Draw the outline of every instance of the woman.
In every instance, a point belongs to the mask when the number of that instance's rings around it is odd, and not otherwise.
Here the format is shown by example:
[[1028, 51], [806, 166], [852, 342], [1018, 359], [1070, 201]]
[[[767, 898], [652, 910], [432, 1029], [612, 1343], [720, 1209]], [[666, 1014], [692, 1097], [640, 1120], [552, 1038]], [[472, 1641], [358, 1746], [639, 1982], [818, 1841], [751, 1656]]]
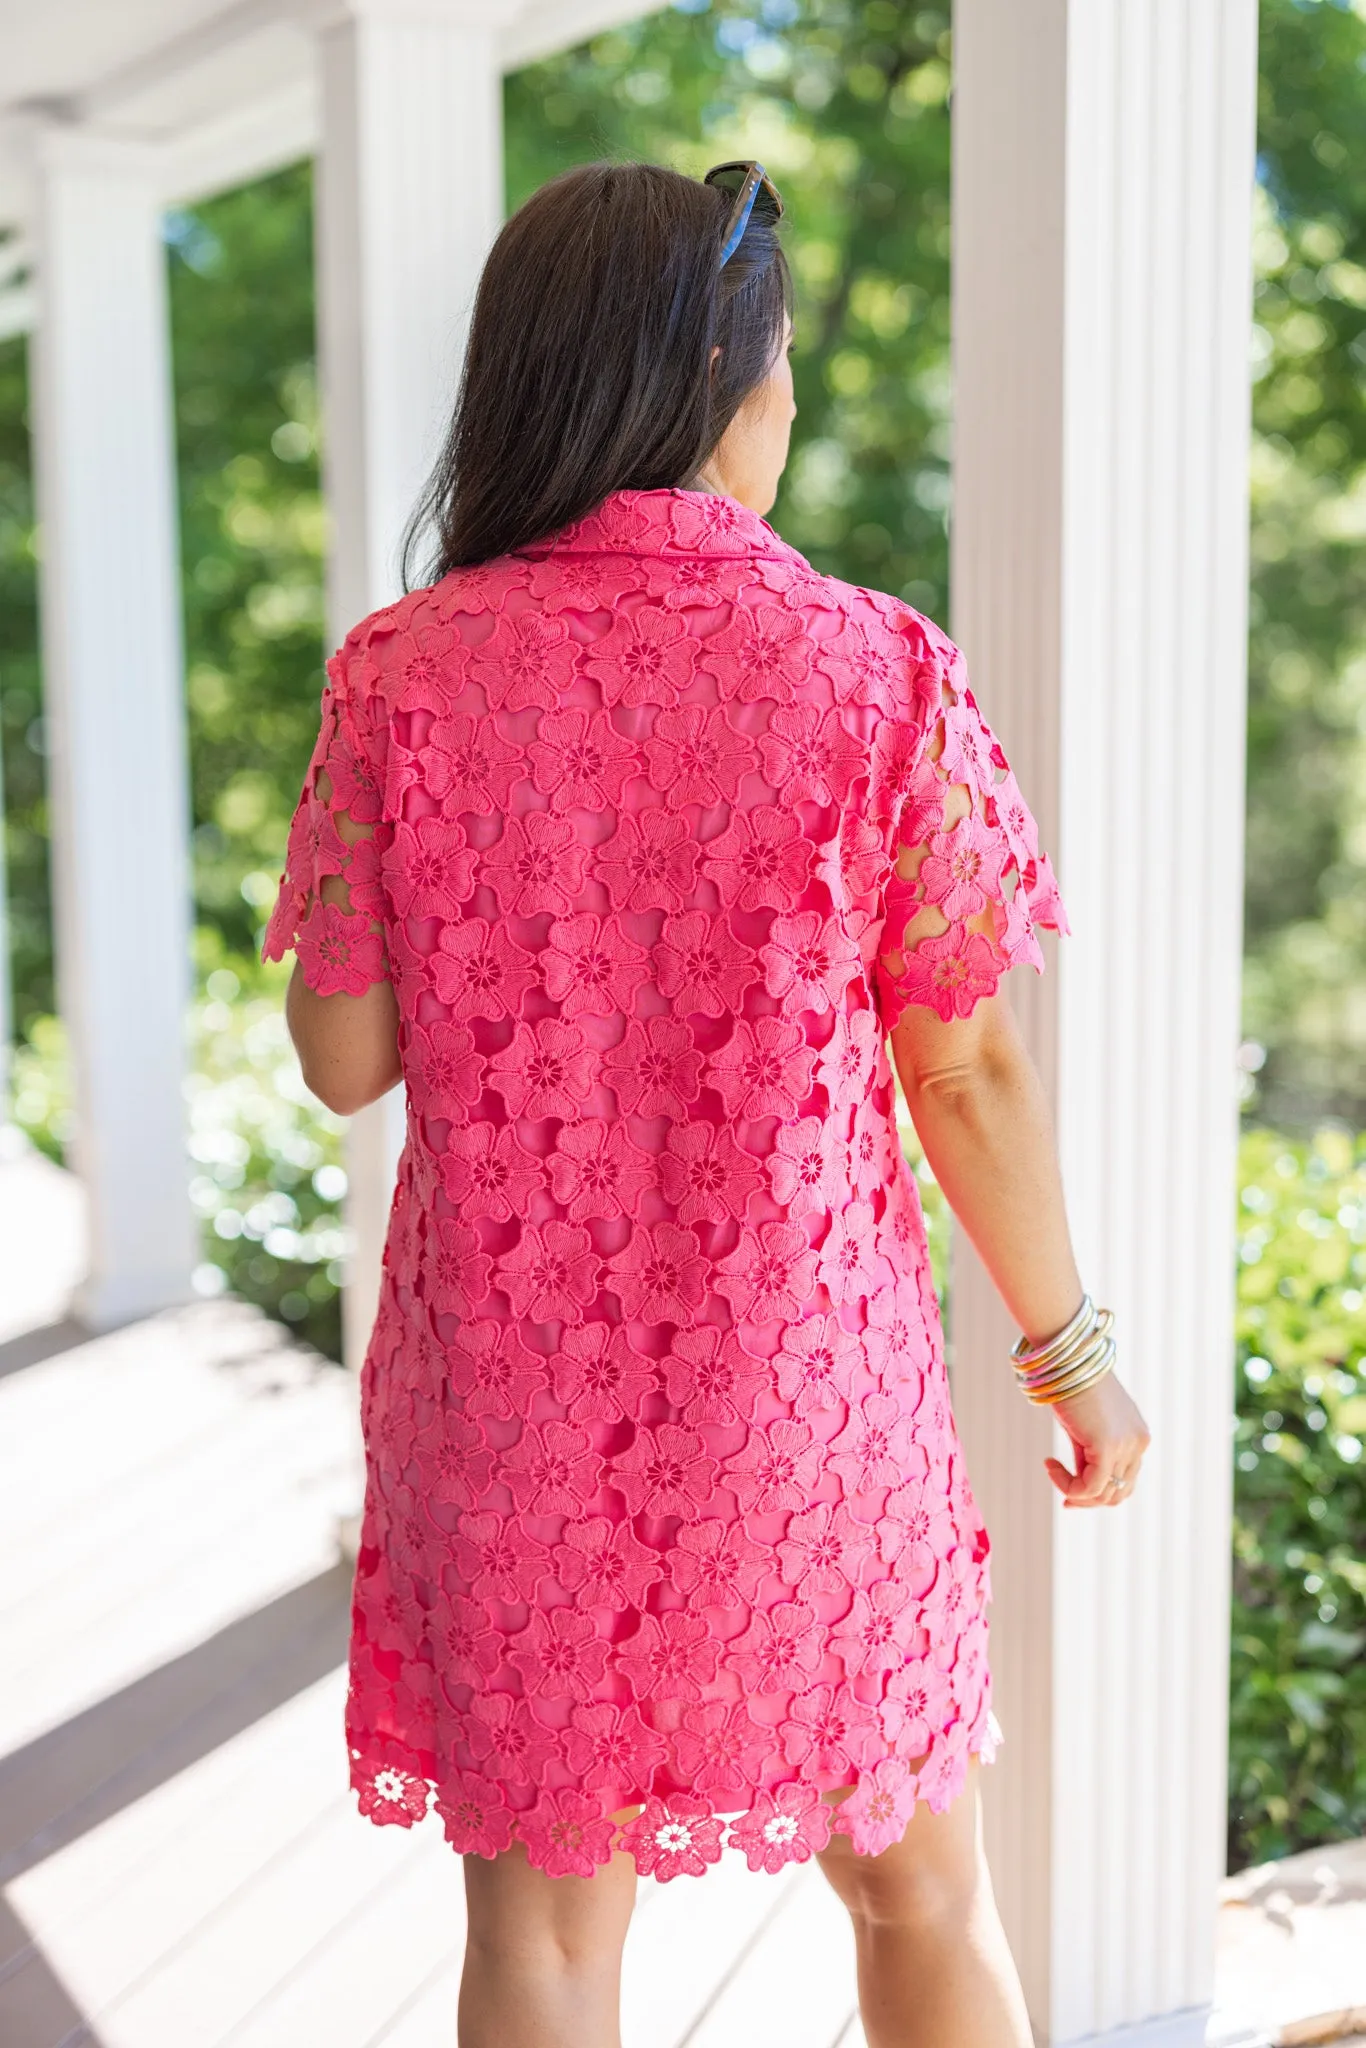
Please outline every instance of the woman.
[[767, 526], [793, 419], [788, 275], [775, 233], [781, 202], [758, 166], [724, 166], [700, 184], [655, 167], [592, 165], [547, 185], [503, 229], [481, 279], [456, 418], [424, 510], [438, 535], [434, 581], [358, 624], [333, 662], [267, 954], [297, 950], [288, 1017], [310, 1087], [343, 1114], [406, 1082], [409, 1121], [362, 1389], [369, 1481], [355, 1592], [348, 1741], [363, 1813], [408, 1827], [433, 1804], [465, 1866], [470, 1929], [459, 2016], [465, 2048], [603, 2048], [616, 2040], [620, 1953], [638, 1875], [704, 1874], [729, 1849], [767, 1872], [815, 1855], [853, 1917], [869, 2048], [1026, 2048], [1030, 2029], [982, 1859], [977, 1774], [997, 1742], [986, 1657], [989, 1546], [956, 1437], [920, 1208], [897, 1141], [886, 1038], [936, 1176], [1022, 1330], [1015, 1371], [1028, 1398], [1051, 1401], [1077, 1449], [1076, 1470], [1045, 1461], [1066, 1507], [1113, 1506], [1129, 1494], [1149, 1438], [1073, 1262], [1043, 1095], [997, 986], [1012, 962], [1042, 963], [1034, 926], [1066, 927], [1033, 821], [946, 636], [901, 601], [819, 576]]

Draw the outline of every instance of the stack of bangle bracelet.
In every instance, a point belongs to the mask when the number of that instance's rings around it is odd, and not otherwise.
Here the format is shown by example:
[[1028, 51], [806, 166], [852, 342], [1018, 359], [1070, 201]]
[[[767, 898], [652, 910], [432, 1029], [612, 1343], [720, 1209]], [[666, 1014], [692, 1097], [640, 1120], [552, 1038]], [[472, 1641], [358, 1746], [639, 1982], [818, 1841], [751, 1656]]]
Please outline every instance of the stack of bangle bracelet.
[[1021, 1390], [1036, 1404], [1051, 1405], [1091, 1387], [1112, 1369], [1116, 1354], [1115, 1342], [1109, 1333], [1114, 1319], [1110, 1309], [1097, 1310], [1088, 1293], [1071, 1320], [1050, 1341], [1031, 1347], [1023, 1336], [1014, 1345], [1010, 1354]]

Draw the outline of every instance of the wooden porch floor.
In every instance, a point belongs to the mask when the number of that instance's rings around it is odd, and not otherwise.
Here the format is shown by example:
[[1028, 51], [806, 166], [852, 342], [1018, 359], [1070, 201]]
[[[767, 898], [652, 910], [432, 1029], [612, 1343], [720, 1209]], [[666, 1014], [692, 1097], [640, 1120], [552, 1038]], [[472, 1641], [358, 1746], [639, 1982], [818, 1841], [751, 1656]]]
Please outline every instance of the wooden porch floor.
[[[340, 1729], [349, 1573], [337, 1554], [336, 1523], [357, 1493], [352, 1387], [340, 1373], [294, 1350], [280, 1330], [238, 1303], [203, 1303], [92, 1341], [60, 1317], [79, 1254], [78, 1216], [65, 1175], [23, 1158], [0, 1163], [0, 2042], [12, 2048], [453, 2048], [463, 1929], [460, 1869], [433, 1822], [412, 1834], [362, 1824], [344, 1785]], [[861, 2048], [849, 1937], [840, 1908], [812, 1868], [769, 1879], [730, 1859], [700, 1882], [642, 1886], [625, 1962], [624, 2042], [637, 2048]], [[1281, 2020], [1366, 2000], [1366, 1848], [1354, 1844], [1228, 1881], [1222, 1917], [1219, 2018], [1210, 2041], [1254, 2043]]]
[[[352, 1498], [354, 1460], [347, 1381], [289, 1348], [274, 1328], [240, 1305], [204, 1304], [59, 1353], [0, 1378], [0, 1435], [8, 1448], [0, 1513], [5, 1684], [0, 1691], [0, 2038], [8, 2048], [276, 2048], [326, 2042], [330, 2048], [450, 2048], [462, 1943], [460, 1868], [434, 1825], [409, 1834], [361, 1824], [344, 1786], [340, 1726], [349, 1575], [336, 1556], [335, 1522]], [[858, 2043], [847, 1935], [820, 1878], [754, 1879], [738, 1861], [689, 1889], [643, 1885], [626, 1978], [627, 2039], [634, 2047], [827, 2048]]]

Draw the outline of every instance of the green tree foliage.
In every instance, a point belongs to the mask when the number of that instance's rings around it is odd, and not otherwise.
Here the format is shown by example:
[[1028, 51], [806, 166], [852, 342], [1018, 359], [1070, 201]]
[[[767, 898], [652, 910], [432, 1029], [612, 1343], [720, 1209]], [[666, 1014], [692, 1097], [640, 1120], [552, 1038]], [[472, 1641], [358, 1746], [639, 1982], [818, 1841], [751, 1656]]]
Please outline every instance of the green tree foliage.
[[511, 78], [507, 92], [508, 199], [513, 206], [555, 172], [594, 157], [653, 159], [695, 175], [725, 157], [758, 156], [771, 171], [786, 200], [785, 237], [799, 293], [794, 378], [798, 410], [790, 464], [772, 522], [825, 571], [896, 592], [943, 619], [947, 605], [949, 40], [949, 11], [887, 0], [781, 0], [710, 6], [702, 3], [655, 14]]
[[8, 868], [9, 968], [14, 999], [14, 1027], [22, 1040], [54, 1006], [52, 972], [42, 698], [37, 649], [37, 607], [25, 341], [20, 337], [0, 342], [0, 775], [6, 858], [0, 869]]
[[1253, 465], [1251, 688], [1249, 734], [1246, 1028], [1268, 1051], [1255, 1108], [1271, 1122], [1302, 1127], [1327, 1109], [1366, 1125], [1366, 149], [1366, 9], [1330, 0], [1262, 0]]
[[310, 170], [303, 165], [167, 220], [179, 466], [196, 892], [203, 966], [228, 957], [239, 970], [254, 956], [259, 925], [273, 898], [288, 822], [316, 731], [322, 676], [322, 567], [326, 531], [318, 479]]

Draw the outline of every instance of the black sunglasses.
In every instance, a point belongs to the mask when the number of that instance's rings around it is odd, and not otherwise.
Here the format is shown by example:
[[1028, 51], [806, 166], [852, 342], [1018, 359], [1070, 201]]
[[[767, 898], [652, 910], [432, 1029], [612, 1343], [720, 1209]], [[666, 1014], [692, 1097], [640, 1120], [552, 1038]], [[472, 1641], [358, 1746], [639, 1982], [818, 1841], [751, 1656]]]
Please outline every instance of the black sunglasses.
[[785, 203], [761, 163], [751, 161], [730, 161], [714, 167], [706, 174], [703, 183], [734, 195], [735, 202], [723, 243], [719, 267], [724, 267], [738, 247], [760, 194], [771, 209], [771, 219], [776, 222], [783, 214]]

